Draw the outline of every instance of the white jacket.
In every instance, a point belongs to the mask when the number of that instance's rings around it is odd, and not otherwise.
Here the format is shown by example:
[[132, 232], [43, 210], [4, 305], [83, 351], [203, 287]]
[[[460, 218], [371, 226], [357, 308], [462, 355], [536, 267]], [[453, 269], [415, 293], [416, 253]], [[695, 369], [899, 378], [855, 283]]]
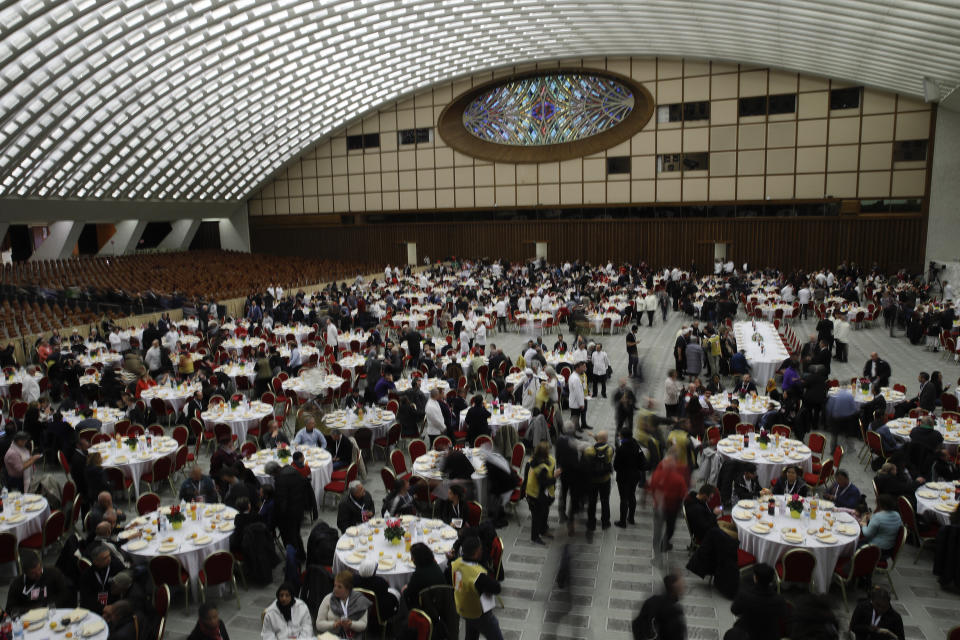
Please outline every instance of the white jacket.
[[592, 356], [593, 371], [594, 375], [601, 376], [606, 374], [611, 367], [608, 355], [605, 351], [595, 350]]
[[643, 302], [643, 309], [646, 311], [656, 311], [658, 303], [657, 297], [652, 291], [644, 297]]
[[441, 435], [446, 432], [446, 425], [444, 421], [443, 414], [439, 402], [431, 398], [427, 403], [425, 408], [426, 428], [426, 434], [432, 436]]
[[584, 391], [582, 382], [579, 376], [576, 372], [572, 372], [568, 379], [569, 396], [568, 401], [570, 409], [582, 409], [585, 403], [584, 396]]
[[267, 609], [264, 616], [261, 634], [262, 640], [286, 640], [292, 636], [304, 639], [314, 638], [316, 634], [313, 628], [313, 622], [307, 605], [301, 599], [295, 599], [292, 607], [290, 623], [286, 621], [279, 610], [275, 600]]

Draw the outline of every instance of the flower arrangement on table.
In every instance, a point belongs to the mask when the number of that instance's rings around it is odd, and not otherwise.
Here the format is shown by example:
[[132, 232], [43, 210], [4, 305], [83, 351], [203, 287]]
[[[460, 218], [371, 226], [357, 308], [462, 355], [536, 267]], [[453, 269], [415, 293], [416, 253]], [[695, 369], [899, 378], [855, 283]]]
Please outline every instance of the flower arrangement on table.
[[764, 340], [762, 335], [758, 332], [756, 332], [752, 334], [751, 338], [753, 342], [759, 343], [763, 343]]
[[384, 537], [392, 544], [399, 545], [403, 539], [405, 532], [400, 518], [385, 519]]
[[770, 442], [770, 438], [765, 429], [761, 429], [759, 434], [756, 440], [761, 449], [766, 449]]
[[230, 406], [232, 410], [236, 410], [239, 406], [239, 401], [232, 399], [230, 401]]
[[167, 519], [171, 524], [174, 529], [180, 529], [186, 518], [184, 513], [182, 513], [179, 504], [171, 507], [170, 513]]
[[282, 443], [278, 443], [277, 454], [278, 459], [284, 460], [288, 459], [292, 455], [286, 443], [280, 442]]
[[133, 436], [125, 438], [124, 442], [131, 450], [135, 450], [139, 442], [138, 438]]
[[803, 511], [804, 505], [804, 499], [798, 494], [793, 494], [787, 502], [787, 506], [790, 511], [792, 517], [799, 519]]

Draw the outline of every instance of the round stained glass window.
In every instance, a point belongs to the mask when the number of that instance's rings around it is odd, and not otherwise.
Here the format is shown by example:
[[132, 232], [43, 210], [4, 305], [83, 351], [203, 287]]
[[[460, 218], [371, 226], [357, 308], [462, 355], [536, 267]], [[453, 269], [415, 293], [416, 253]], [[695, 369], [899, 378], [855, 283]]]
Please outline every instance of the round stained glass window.
[[489, 160], [513, 162], [539, 162], [566, 159], [590, 154], [620, 143], [641, 129], [653, 114], [653, 98], [644, 87], [631, 79], [610, 72], [581, 69], [559, 69], [524, 73], [482, 85], [465, 92], [443, 110], [437, 129], [447, 144], [465, 154]]

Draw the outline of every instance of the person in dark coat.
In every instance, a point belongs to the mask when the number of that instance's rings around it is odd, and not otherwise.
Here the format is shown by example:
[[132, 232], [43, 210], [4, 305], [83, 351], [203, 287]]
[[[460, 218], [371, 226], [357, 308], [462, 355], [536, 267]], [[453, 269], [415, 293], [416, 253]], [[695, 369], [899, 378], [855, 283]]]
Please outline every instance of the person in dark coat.
[[336, 429], [332, 429], [330, 435], [331, 437], [327, 439], [326, 450], [331, 454], [333, 462], [333, 467], [335, 470], [348, 467], [353, 462], [353, 446], [348, 438], [344, 438], [341, 432]]
[[470, 481], [474, 472], [473, 465], [463, 452], [459, 450], [451, 448], [441, 460], [439, 466], [442, 473], [451, 480], [459, 480]]
[[377, 565], [377, 560], [372, 554], [367, 556], [358, 569], [358, 575], [354, 577], [354, 588], [362, 588], [373, 592], [376, 596], [377, 607], [380, 619], [386, 621], [392, 619], [397, 612], [399, 603], [397, 597], [391, 593], [389, 585], [385, 579], [376, 575]]
[[484, 407], [482, 396], [478, 394], [473, 397], [465, 418], [465, 424], [467, 428], [467, 442], [471, 445], [475, 442], [476, 438], [481, 435], [491, 435], [491, 432], [488, 421], [492, 414]]
[[709, 506], [708, 502], [717, 490], [713, 485], [703, 484], [696, 493], [691, 492], [684, 501], [685, 516], [689, 528], [695, 540], [699, 541], [703, 540], [709, 530], [717, 526], [717, 514]]
[[244, 532], [247, 526], [256, 522], [261, 522], [260, 515], [252, 511], [250, 501], [246, 498], [240, 498], [237, 502], [236, 507], [237, 513], [234, 518], [234, 530], [231, 535], [230, 540], [230, 550], [234, 552], [242, 551], [242, 541]]
[[772, 493], [776, 495], [784, 495], [791, 496], [795, 494], [805, 497], [808, 495], [809, 489], [803, 479], [803, 474], [801, 469], [795, 465], [790, 465], [784, 469], [783, 474], [773, 483]]
[[194, 628], [186, 640], [230, 640], [226, 627], [219, 617], [216, 605], [210, 602], [205, 602], [200, 605], [198, 615], [198, 620]]
[[735, 532], [718, 526], [708, 530], [697, 549], [685, 567], [698, 576], [703, 577], [711, 574], [714, 578], [714, 585], [721, 594], [731, 599], [737, 594], [740, 577], [738, 565], [738, 543], [734, 536]]
[[300, 530], [304, 513], [310, 513], [315, 521], [318, 515], [318, 509], [312, 485], [296, 468], [290, 465], [286, 465], [281, 468], [270, 467], [271, 474], [274, 478], [274, 519], [282, 539], [284, 545], [293, 545], [297, 550], [300, 559], [306, 558]]
[[740, 469], [741, 472], [733, 481], [732, 493], [734, 501], [749, 499], [755, 499], [760, 495], [761, 489], [760, 485], [757, 479], [757, 469], [755, 464], [751, 463], [743, 463]]
[[[102, 612], [103, 619], [108, 624], [110, 640], [138, 640], [138, 624], [134, 617], [134, 608], [129, 600], [119, 600], [106, 606]], [[140, 622], [140, 630], [145, 636], [149, 637], [143, 628], [143, 622]]]
[[643, 638], [656, 637], [660, 640], [686, 640], [687, 632], [683, 609], [679, 602], [684, 592], [685, 584], [682, 575], [670, 573], [663, 577], [665, 593], [652, 596], [643, 603], [638, 618], [634, 623], [635, 636]]
[[374, 515], [375, 511], [373, 499], [359, 480], [350, 483], [347, 493], [341, 501], [338, 508], [337, 525], [343, 535], [347, 528], [363, 523]]
[[616, 450], [613, 462], [613, 468], [616, 473], [616, 481], [620, 499], [620, 520], [613, 522], [616, 527], [625, 528], [627, 524], [635, 524], [636, 499], [637, 487], [645, 485], [646, 459], [639, 445], [633, 437], [632, 425], [622, 429], [619, 445]]
[[876, 389], [889, 386], [889, 382], [891, 375], [891, 368], [888, 362], [880, 358], [877, 352], [873, 352], [864, 366], [862, 375], [870, 380], [872, 386]]
[[732, 629], [743, 631], [747, 640], [778, 640], [782, 632], [789, 628], [789, 608], [784, 598], [777, 593], [773, 586], [775, 574], [774, 570], [769, 564], [758, 563], [753, 566], [753, 580], [745, 585], [738, 593], [731, 606], [731, 611], [737, 618]]
[[431, 586], [447, 584], [442, 570], [437, 563], [433, 553], [425, 543], [416, 543], [411, 546], [410, 554], [415, 568], [406, 587], [403, 592], [404, 601], [409, 609], [419, 607], [419, 595], [422, 590]]
[[871, 590], [868, 598], [860, 601], [857, 605], [852, 615], [849, 627], [857, 640], [892, 640], [891, 635], [898, 640], [904, 640], [905, 636], [902, 618], [891, 606], [890, 595], [885, 589], [876, 587]]
[[935, 559], [933, 565], [933, 572], [942, 588], [951, 587], [960, 588], [960, 508], [950, 515], [949, 524], [940, 528], [937, 534], [935, 542]]
[[396, 420], [401, 426], [401, 431], [404, 437], [415, 438], [419, 436], [420, 432], [420, 423], [425, 416], [425, 412], [420, 410], [406, 394], [399, 397], [399, 407], [397, 413]]
[[41, 607], [62, 608], [73, 608], [76, 603], [76, 590], [71, 588], [63, 573], [55, 567], [44, 567], [38, 554], [28, 550], [22, 553], [22, 565], [23, 573], [14, 578], [9, 587], [5, 610], [11, 616], [21, 615], [32, 609]]

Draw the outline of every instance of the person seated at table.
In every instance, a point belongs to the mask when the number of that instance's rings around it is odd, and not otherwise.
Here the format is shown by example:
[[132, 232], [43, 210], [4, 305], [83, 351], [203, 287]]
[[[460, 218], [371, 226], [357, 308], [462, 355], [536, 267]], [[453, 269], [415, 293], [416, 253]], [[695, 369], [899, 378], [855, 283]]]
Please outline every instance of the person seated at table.
[[714, 395], [724, 394], [724, 387], [720, 375], [715, 372], [710, 381], [706, 386], [706, 390], [710, 392]]
[[799, 466], [791, 465], [786, 467], [779, 478], [773, 482], [772, 493], [775, 495], [785, 495], [787, 496], [798, 495], [805, 498], [809, 492], [809, 488], [804, 481], [802, 471]]
[[232, 466], [226, 466], [221, 469], [220, 474], [221, 482], [225, 488], [223, 502], [229, 507], [234, 508], [239, 498], [244, 497], [252, 501], [252, 497], [249, 489], [245, 483], [240, 481], [238, 477], [237, 470]]
[[153, 629], [157, 621], [154, 616], [155, 612], [148, 599], [141, 581], [134, 580], [133, 574], [130, 570], [119, 573], [111, 582], [109, 603], [104, 609], [103, 615], [106, 620], [110, 611], [115, 608], [123, 601], [128, 603], [139, 622], [141, 637], [150, 638], [150, 632], [146, 629]]
[[896, 418], [900, 418], [908, 414], [911, 409], [920, 408], [932, 413], [936, 407], [936, 402], [940, 398], [935, 385], [930, 382], [930, 375], [926, 372], [919, 372], [918, 377], [919, 389], [917, 394], [914, 398], [897, 403], [894, 412]]
[[135, 385], [134, 394], [137, 399], [141, 398], [142, 392], [150, 388], [158, 386], [158, 382], [149, 375], [145, 368], [141, 370], [140, 375]]
[[420, 434], [420, 422], [425, 418], [425, 412], [420, 410], [414, 402], [406, 394], [399, 397], [399, 407], [396, 416], [397, 423], [400, 424], [403, 437], [410, 438], [417, 438]]
[[752, 578], [742, 585], [730, 607], [731, 611], [737, 618], [731, 630], [724, 636], [724, 640], [778, 640], [781, 636], [781, 629], [788, 629], [790, 610], [785, 599], [774, 589], [775, 571], [770, 565], [760, 562], [752, 566]]
[[882, 557], [888, 558], [897, 540], [900, 530], [903, 524], [897, 509], [896, 499], [893, 495], [882, 493], [876, 497], [876, 508], [874, 512], [865, 514], [861, 522], [862, 527], [861, 538], [863, 542], [873, 544], [881, 549]]
[[882, 387], [888, 387], [891, 374], [891, 368], [888, 362], [880, 358], [877, 352], [872, 352], [869, 359], [865, 364], [861, 375], [869, 379], [876, 392]]
[[835, 472], [833, 481], [826, 489], [825, 497], [834, 503], [836, 507], [853, 510], [857, 510], [859, 507], [863, 498], [861, 492], [850, 480], [848, 472], [843, 469], [839, 469]]
[[467, 411], [465, 419], [465, 425], [467, 428], [467, 443], [472, 446], [476, 439], [481, 435], [491, 435], [491, 432], [488, 421], [491, 416], [490, 411], [485, 408], [482, 395], [478, 394], [472, 398], [470, 407]]
[[381, 377], [375, 382], [373, 394], [376, 402], [382, 404], [386, 404], [388, 400], [388, 394], [396, 389], [393, 379], [393, 372], [386, 363], [382, 368]]
[[316, 421], [314, 417], [310, 416], [305, 421], [304, 428], [295, 434], [293, 445], [327, 448], [327, 441], [322, 432], [316, 428]]
[[8, 489], [24, 492], [29, 491], [33, 485], [34, 466], [42, 458], [42, 454], [34, 454], [27, 448], [31, 440], [30, 434], [25, 431], [18, 431], [13, 435], [12, 442], [3, 458], [6, 475], [6, 485]]
[[431, 549], [423, 542], [412, 544], [410, 554], [415, 568], [403, 592], [403, 598], [408, 608], [419, 608], [419, 596], [422, 590], [431, 586], [447, 584], [443, 571], [439, 566]]
[[935, 453], [935, 460], [932, 466], [931, 475], [932, 480], [938, 482], [960, 480], [960, 467], [955, 463], [948, 450], [944, 446], [939, 446]]
[[130, 559], [127, 555], [120, 547], [121, 543], [114, 533], [115, 524], [115, 519], [108, 516], [106, 519], [95, 525], [94, 529], [90, 534], [84, 546], [84, 553], [88, 558], [92, 558], [92, 553], [100, 546], [105, 546], [110, 551], [112, 556], [124, 565], [124, 567], [130, 567], [132, 563]]
[[22, 550], [21, 555], [21, 564], [23, 573], [14, 578], [9, 586], [5, 610], [8, 615], [15, 616], [21, 615], [30, 610], [42, 607], [59, 608], [72, 608], [76, 605], [77, 593], [69, 584], [65, 576], [55, 567], [44, 567], [39, 555], [31, 550]]
[[295, 451], [292, 456], [291, 466], [304, 478], [309, 479], [311, 475], [311, 470], [309, 466], [306, 462], [303, 453], [300, 451]]
[[229, 636], [226, 628], [222, 620], [220, 619], [216, 605], [210, 602], [204, 602], [199, 606], [197, 623], [186, 640], [229, 640]]
[[354, 581], [354, 574], [347, 569], [337, 574], [334, 579], [333, 591], [325, 596], [320, 605], [316, 620], [315, 627], [318, 632], [329, 632], [342, 638], [348, 637], [362, 639], [367, 628], [369, 601], [362, 595], [353, 591]]
[[378, 561], [372, 554], [367, 556], [358, 568], [358, 574], [354, 579], [354, 588], [360, 588], [373, 592], [376, 596], [376, 602], [380, 620], [389, 621], [396, 615], [399, 603], [399, 592], [391, 588], [385, 579], [376, 575]]
[[438, 500], [434, 509], [434, 515], [447, 524], [451, 524], [454, 520], [459, 521], [458, 527], [463, 525], [466, 522], [468, 515], [466, 503], [466, 492], [463, 486], [457, 485], [451, 485], [448, 490], [446, 499]]
[[331, 454], [333, 469], [335, 470], [348, 467], [353, 461], [353, 446], [349, 438], [345, 438], [339, 430], [333, 429], [330, 434], [330, 438], [326, 442], [326, 450]]
[[143, 626], [143, 622], [137, 619], [132, 605], [127, 600], [119, 600], [106, 606], [101, 613], [108, 626], [110, 640], [135, 640], [139, 637], [138, 630], [147, 638], [147, 633]]
[[[254, 523], [262, 522], [260, 515], [252, 510], [249, 499], [242, 497], [237, 500], [234, 508], [238, 511], [234, 517], [234, 529], [230, 537], [229, 545], [232, 552], [242, 551], [242, 544], [244, 532], [247, 526]], [[264, 485], [263, 489], [269, 487], [272, 492], [273, 487], [270, 485]]]
[[373, 516], [375, 512], [373, 497], [366, 491], [362, 482], [355, 480], [349, 484], [347, 493], [342, 499], [338, 507], [337, 520], [337, 526], [343, 534], [349, 527], [361, 524]]
[[[739, 399], [735, 398], [731, 398], [725, 410], [721, 419], [721, 425], [724, 416], [725, 418], [728, 414], [736, 417], [738, 424], [741, 420]], [[705, 408], [702, 402], [701, 407]]]
[[705, 577], [711, 574], [714, 578], [713, 583], [719, 592], [728, 598], [733, 598], [736, 594], [739, 586], [740, 576], [738, 566], [738, 551], [737, 533], [735, 528], [722, 528], [718, 526], [707, 530], [699, 546], [687, 563], [686, 568], [698, 576]]
[[219, 502], [219, 496], [213, 479], [209, 476], [204, 474], [199, 465], [193, 465], [189, 471], [189, 475], [181, 485], [179, 492], [179, 499], [191, 502], [198, 498], [202, 498], [205, 503], [214, 503]]
[[440, 460], [438, 465], [441, 472], [450, 480], [470, 481], [474, 473], [474, 469], [473, 465], [462, 450], [450, 448]]
[[749, 373], [743, 373], [742, 377], [739, 383], [732, 389], [732, 393], [739, 395], [747, 395], [757, 392], [757, 388]]
[[708, 504], [709, 500], [717, 491], [713, 485], [704, 484], [695, 492], [691, 491], [683, 502], [686, 521], [695, 540], [701, 541], [709, 530], [717, 526], [717, 517], [721, 512], [721, 507], [711, 510]]
[[[260, 519], [267, 527], [272, 532], [276, 526], [275, 511], [275, 498], [276, 490], [274, 486], [269, 484], [262, 484], [258, 492], [260, 500], [259, 509], [251, 504], [251, 511], [256, 511]], [[265, 465], [265, 471], [268, 475], [275, 476], [279, 466], [276, 462], [271, 461]]]
[[751, 463], [743, 463], [741, 466], [741, 472], [734, 480], [732, 488], [732, 494], [734, 502], [745, 499], [749, 500], [753, 500], [758, 498], [763, 490], [760, 485], [757, 479], [757, 468], [755, 464]]
[[223, 468], [235, 465], [241, 461], [241, 457], [237, 451], [235, 443], [231, 436], [225, 435], [218, 440], [218, 447], [214, 452], [211, 457], [209, 472], [212, 477], [216, 477]]
[[397, 478], [393, 488], [383, 501], [381, 512], [383, 516], [417, 515], [417, 507], [414, 498], [410, 489], [410, 477]]
[[147, 418], [145, 410], [138, 404], [136, 399], [132, 393], [124, 393], [122, 397], [122, 409], [126, 417], [133, 424], [138, 424], [142, 425], [147, 423]]
[[305, 602], [295, 597], [298, 590], [289, 583], [285, 582], [276, 589], [276, 599], [264, 612], [261, 634], [261, 640], [287, 640], [291, 638], [298, 638], [307, 639], [315, 636], [313, 629], [313, 623], [309, 609]]
[[[290, 445], [289, 439], [281, 429], [279, 423], [276, 419], [272, 419], [268, 422], [265, 433], [261, 437], [261, 448], [266, 449], [274, 449], [278, 447], [280, 443]], [[312, 417], [308, 419], [313, 421], [314, 426], [316, 421]]]
[[195, 391], [193, 395], [188, 401], [183, 411], [187, 419], [194, 418], [201, 420], [201, 414], [205, 411], [203, 392], [202, 388]]
[[890, 594], [884, 589], [875, 586], [870, 592], [868, 598], [861, 600], [857, 605], [851, 617], [849, 625], [850, 632], [854, 634], [856, 640], [904, 640], [905, 634], [901, 615], [892, 608], [890, 600]]
[[78, 582], [79, 602], [80, 606], [88, 609], [98, 614], [102, 613], [103, 607], [110, 603], [110, 591], [112, 580], [126, 569], [125, 565], [113, 555], [108, 547], [102, 544], [97, 544], [88, 555], [93, 565], [81, 574]]
[[928, 475], [935, 460], [936, 451], [943, 444], [943, 435], [935, 429], [935, 418], [931, 416], [924, 416], [918, 419], [917, 426], [910, 431], [910, 440], [906, 446], [909, 459], [908, 465], [913, 475]]

